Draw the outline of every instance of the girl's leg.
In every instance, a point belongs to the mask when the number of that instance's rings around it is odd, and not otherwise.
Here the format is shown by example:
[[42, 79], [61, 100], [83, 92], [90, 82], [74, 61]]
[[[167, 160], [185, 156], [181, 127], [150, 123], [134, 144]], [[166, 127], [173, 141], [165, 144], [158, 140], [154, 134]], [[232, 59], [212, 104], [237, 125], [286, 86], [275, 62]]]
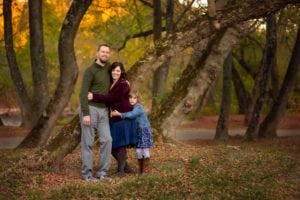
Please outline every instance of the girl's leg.
[[136, 153], [138, 161], [139, 169], [139, 173], [142, 174], [143, 172], [143, 165], [144, 161], [143, 156], [143, 152], [141, 148], [136, 148]]
[[143, 172], [147, 173], [148, 172], [150, 171], [149, 167], [150, 157], [150, 149], [148, 148], [143, 148], [143, 159], [144, 157], [143, 161], [144, 159], [143, 164]]
[[146, 158], [150, 158], [150, 149], [148, 148], [143, 148], [143, 157]]

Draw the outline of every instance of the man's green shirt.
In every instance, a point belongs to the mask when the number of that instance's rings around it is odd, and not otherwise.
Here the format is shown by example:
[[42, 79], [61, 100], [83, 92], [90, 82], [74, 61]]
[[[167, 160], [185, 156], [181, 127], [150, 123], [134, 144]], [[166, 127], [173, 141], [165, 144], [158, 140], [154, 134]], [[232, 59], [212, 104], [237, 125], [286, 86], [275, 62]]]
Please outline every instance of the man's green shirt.
[[106, 107], [105, 103], [100, 103], [88, 101], [87, 94], [88, 96], [88, 92], [107, 94], [109, 90], [110, 83], [110, 79], [109, 68], [110, 64], [106, 63], [104, 67], [94, 62], [91, 66], [87, 68], [85, 72], [83, 77], [81, 90], [80, 93], [80, 98], [81, 110], [84, 116], [90, 115], [89, 111], [88, 106], [89, 105], [97, 107]]

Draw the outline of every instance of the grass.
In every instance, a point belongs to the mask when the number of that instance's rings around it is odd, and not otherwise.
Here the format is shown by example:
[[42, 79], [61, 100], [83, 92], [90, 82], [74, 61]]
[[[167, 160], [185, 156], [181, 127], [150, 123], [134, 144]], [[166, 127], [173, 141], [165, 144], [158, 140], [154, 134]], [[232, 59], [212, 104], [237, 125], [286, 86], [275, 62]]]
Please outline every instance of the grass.
[[[151, 162], [152, 171], [148, 174], [140, 176], [136, 175], [127, 176], [121, 179], [112, 177], [112, 180], [93, 183], [86, 183], [80, 179], [80, 169], [81, 161], [79, 148], [65, 159], [59, 171], [39, 171], [22, 168], [7, 176], [0, 175], [0, 199], [161, 199], [165, 200], [172, 199], [299, 199], [300, 174], [299, 163], [300, 137], [290, 137], [265, 140], [250, 143], [246, 143], [238, 140], [233, 140], [226, 143], [195, 141], [185, 146], [180, 146], [169, 144], [157, 145], [151, 152], [152, 157]], [[1, 172], [25, 156], [23, 151], [0, 151]], [[129, 149], [129, 163], [137, 168], [134, 151]], [[115, 161], [112, 162], [111, 175], [116, 170]], [[97, 155], [98, 149], [94, 149]]]

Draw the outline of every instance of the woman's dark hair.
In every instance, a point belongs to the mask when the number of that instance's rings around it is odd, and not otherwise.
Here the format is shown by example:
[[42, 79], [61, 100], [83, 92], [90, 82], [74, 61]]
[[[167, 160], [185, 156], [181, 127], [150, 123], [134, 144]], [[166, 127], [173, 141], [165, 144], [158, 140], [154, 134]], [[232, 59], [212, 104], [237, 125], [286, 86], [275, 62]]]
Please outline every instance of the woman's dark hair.
[[122, 63], [120, 62], [113, 62], [110, 67], [109, 74], [110, 72], [110, 76], [112, 72], [115, 68], [120, 67], [121, 71], [121, 74], [120, 79], [125, 80], [126, 78], [126, 77], [125, 69]]

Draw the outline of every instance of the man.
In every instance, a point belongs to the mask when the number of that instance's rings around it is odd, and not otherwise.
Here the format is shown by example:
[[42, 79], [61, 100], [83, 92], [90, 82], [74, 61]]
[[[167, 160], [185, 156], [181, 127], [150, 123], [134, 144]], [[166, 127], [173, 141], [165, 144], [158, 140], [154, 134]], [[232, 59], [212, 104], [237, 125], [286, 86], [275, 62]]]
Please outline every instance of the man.
[[[108, 115], [108, 109], [104, 103], [94, 102], [89, 102], [87, 96], [89, 91], [95, 93], [100, 93], [104, 94], [108, 93], [110, 85], [110, 76], [108, 71], [109, 69], [110, 48], [106, 45], [102, 44], [98, 46], [97, 57], [95, 61], [91, 66], [87, 68], [84, 74], [80, 95], [80, 102], [81, 106], [80, 119], [82, 134], [81, 138], [82, 156], [83, 165], [82, 166], [82, 176], [84, 180], [89, 181], [94, 181], [98, 179], [105, 179], [110, 166], [110, 159], [112, 144], [112, 140], [110, 132], [109, 122]], [[93, 176], [93, 148], [95, 132], [97, 129], [98, 136], [100, 140], [100, 162], [98, 171], [96, 173], [96, 177]]]

